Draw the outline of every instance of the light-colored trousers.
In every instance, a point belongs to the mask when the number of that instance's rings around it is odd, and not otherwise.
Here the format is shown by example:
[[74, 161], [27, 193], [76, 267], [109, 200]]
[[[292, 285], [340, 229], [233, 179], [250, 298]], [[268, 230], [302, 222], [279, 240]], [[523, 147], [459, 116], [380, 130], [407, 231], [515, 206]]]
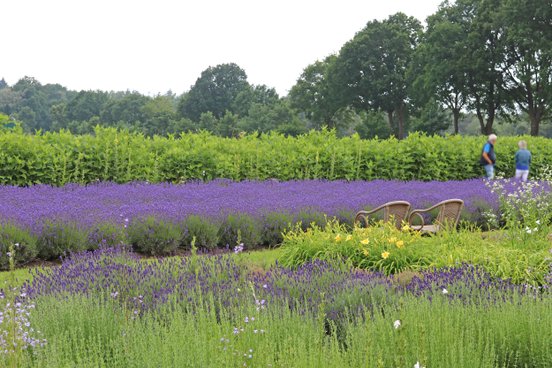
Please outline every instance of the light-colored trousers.
[[526, 182], [528, 179], [529, 170], [520, 170], [516, 169], [515, 176], [516, 179], [520, 179], [524, 182]]

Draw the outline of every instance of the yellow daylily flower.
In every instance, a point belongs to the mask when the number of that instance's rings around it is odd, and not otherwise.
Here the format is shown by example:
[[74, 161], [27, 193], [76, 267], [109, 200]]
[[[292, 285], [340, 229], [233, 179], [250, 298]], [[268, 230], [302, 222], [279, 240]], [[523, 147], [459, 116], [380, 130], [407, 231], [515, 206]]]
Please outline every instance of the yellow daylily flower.
[[392, 237], [388, 239], [388, 242], [391, 244], [395, 243], [396, 241], [397, 243], [397, 239], [396, 237]]
[[383, 259], [387, 259], [390, 255], [390, 253], [386, 251], [384, 251], [381, 255]]
[[406, 232], [411, 230], [411, 227], [407, 224], [405, 224], [402, 228], [402, 230]]
[[336, 235], [334, 240], [337, 242], [339, 242], [343, 239], [342, 238], [340, 234], [338, 234]]
[[349, 241], [352, 240], [353, 236], [352, 238], [352, 235], [348, 234], [350, 235], [347, 235], [345, 241]]
[[360, 241], [360, 243], [364, 245], [368, 245], [370, 242], [369, 238], [367, 238], [365, 239]]
[[369, 252], [366, 248], [365, 250], [364, 248], [363, 253], [365, 256], [369, 256]]
[[404, 241], [400, 240], [396, 242], [397, 249], [398, 248], [402, 248], [404, 245]]

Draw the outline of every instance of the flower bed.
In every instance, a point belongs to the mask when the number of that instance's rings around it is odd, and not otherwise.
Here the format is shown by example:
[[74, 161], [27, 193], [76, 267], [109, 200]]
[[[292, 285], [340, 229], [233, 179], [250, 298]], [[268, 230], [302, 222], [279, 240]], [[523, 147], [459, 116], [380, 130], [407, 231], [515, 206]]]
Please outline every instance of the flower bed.
[[[528, 288], [491, 277], [482, 269], [468, 265], [393, 277], [351, 269], [341, 264], [313, 262], [291, 270], [278, 266], [262, 273], [251, 273], [237, 261], [241, 255], [207, 256], [143, 261], [119, 247], [75, 255], [58, 267], [35, 271], [32, 281], [23, 286], [11, 302], [35, 306], [27, 315], [29, 327], [40, 343], [0, 354], [0, 363], [17, 361], [17, 367], [74, 366], [84, 362], [115, 367], [138, 366], [189, 366], [189, 362], [202, 366], [306, 366], [353, 367], [380, 366], [472, 367], [519, 366], [548, 367], [552, 357], [548, 343], [552, 337], [551, 295], [547, 285], [541, 289]], [[9, 328], [9, 320], [0, 329]]]

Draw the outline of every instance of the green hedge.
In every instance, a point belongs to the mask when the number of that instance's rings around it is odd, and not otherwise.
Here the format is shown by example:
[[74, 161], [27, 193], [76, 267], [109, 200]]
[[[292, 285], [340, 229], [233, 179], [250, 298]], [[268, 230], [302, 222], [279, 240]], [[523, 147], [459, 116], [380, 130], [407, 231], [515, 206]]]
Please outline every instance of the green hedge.
[[[40, 183], [59, 185], [70, 183], [88, 183], [100, 180], [118, 182], [139, 181], [160, 182], [167, 181], [176, 182], [199, 179], [227, 178], [237, 180], [276, 178], [280, 180], [321, 179], [338, 179], [459, 180], [483, 176], [483, 171], [478, 162], [481, 148], [485, 141], [484, 137], [431, 137], [413, 133], [406, 140], [362, 140], [356, 135], [339, 139], [332, 131], [316, 131], [294, 138], [275, 133], [243, 136], [239, 138], [222, 138], [213, 136], [208, 133], [184, 134], [178, 137], [159, 137], [149, 138], [142, 135], [114, 129], [97, 127], [94, 135], [75, 136], [67, 132], [26, 135], [16, 132], [0, 132], [0, 184], [25, 185]], [[513, 172], [513, 159], [519, 137], [500, 137], [496, 149], [498, 157], [498, 171], [510, 176]], [[525, 137], [534, 155], [533, 170], [538, 172], [552, 155], [552, 140], [539, 137]]]

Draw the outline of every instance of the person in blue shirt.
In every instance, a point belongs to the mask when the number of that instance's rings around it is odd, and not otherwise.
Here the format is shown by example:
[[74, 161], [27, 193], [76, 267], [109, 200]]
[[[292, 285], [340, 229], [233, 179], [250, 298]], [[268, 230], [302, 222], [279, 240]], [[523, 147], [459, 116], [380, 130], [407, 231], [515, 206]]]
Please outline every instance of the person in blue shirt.
[[481, 165], [485, 168], [486, 175], [488, 179], [493, 179], [495, 175], [494, 167], [496, 162], [496, 157], [494, 149], [497, 139], [497, 137], [494, 133], [488, 136], [488, 140], [484, 146], [481, 154], [480, 161]]
[[527, 149], [527, 145], [526, 141], [522, 140], [518, 142], [519, 149], [515, 155], [515, 160], [516, 170], [515, 175], [516, 179], [520, 179], [524, 182], [526, 182], [528, 178], [530, 163], [531, 165], [532, 153]]

